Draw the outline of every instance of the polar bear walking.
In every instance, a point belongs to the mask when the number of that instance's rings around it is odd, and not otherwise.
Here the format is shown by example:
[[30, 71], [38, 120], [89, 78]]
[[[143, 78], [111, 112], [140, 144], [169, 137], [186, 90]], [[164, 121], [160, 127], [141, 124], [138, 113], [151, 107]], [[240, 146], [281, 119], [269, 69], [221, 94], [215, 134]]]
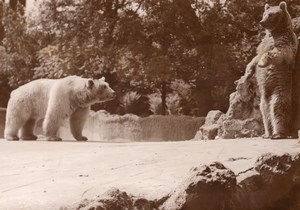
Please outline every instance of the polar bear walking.
[[8, 103], [4, 135], [7, 140], [19, 140], [19, 138], [26, 140], [35, 140], [38, 138], [34, 134], [35, 123], [43, 118], [43, 131], [47, 140], [52, 141], [59, 141], [62, 139], [57, 136], [57, 132], [63, 120], [69, 118], [71, 132], [75, 139], [79, 141], [87, 141], [86, 137], [81, 134], [91, 105], [97, 103], [115, 99], [115, 91], [110, 88], [104, 77], [98, 80], [82, 78], [77, 76], [69, 76], [61, 79], [41, 79], [30, 82], [18, 88], [12, 92]]

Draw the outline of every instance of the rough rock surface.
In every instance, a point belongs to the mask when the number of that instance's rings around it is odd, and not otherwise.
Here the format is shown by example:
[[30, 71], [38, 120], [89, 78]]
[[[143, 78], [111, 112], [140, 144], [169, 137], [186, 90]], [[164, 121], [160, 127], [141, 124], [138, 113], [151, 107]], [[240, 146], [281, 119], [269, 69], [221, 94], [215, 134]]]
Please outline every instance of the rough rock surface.
[[[116, 189], [110, 191], [101, 197], [91, 200], [84, 200], [78, 204], [64, 209], [74, 209], [81, 210], [88, 209], [107, 210], [118, 209], [123, 210], [127, 209], [162, 210], [179, 210], [184, 209], [195, 210], [202, 209], [217, 210], [221, 209], [226, 210], [234, 210], [281, 209], [286, 209], [293, 210], [300, 209], [300, 153], [292, 155], [286, 154], [280, 156], [269, 153], [259, 156], [253, 167], [243, 172], [236, 174], [219, 162], [215, 162], [209, 165], [203, 165], [199, 167], [192, 168], [187, 178], [168, 195], [156, 201], [152, 201], [142, 198], [138, 198]], [[252, 174], [237, 184], [237, 178], [240, 174], [252, 171]]]
[[[293, 91], [294, 89], [293, 96], [293, 118], [294, 116], [293, 122], [294, 122], [293, 126], [294, 132], [298, 132], [296, 131], [300, 130], [300, 81], [300, 47], [299, 45], [298, 50], [296, 57], [296, 60], [294, 72], [293, 81]], [[298, 37], [298, 41], [300, 42], [299, 35], [300, 37], [300, 17], [296, 17], [298, 18], [294, 18], [293, 21], [294, 30]]]
[[237, 187], [234, 194], [233, 203], [233, 209], [243, 209], [247, 210], [264, 209], [300, 209], [300, 184], [299, 180], [300, 174], [300, 154], [294, 155], [287, 154], [280, 156], [269, 153], [259, 157], [255, 164], [254, 170], [258, 172], [258, 175], [251, 176], [242, 181]]
[[65, 207], [61, 209], [66, 210], [70, 209], [83, 210], [130, 210], [128, 209], [137, 210], [154, 210], [158, 209], [157, 204], [160, 202], [155, 203], [154, 201], [148, 201], [147, 199], [135, 197], [131, 195], [129, 195], [125, 192], [121, 191], [117, 188], [113, 188], [105, 193], [100, 197], [100, 195], [98, 198], [91, 200], [86, 199], [77, 204], [74, 204], [74, 205], [70, 207]]
[[[220, 138], [229, 139], [235, 138], [250, 137], [254, 137], [262, 135], [264, 131], [263, 126], [262, 118], [259, 107], [259, 93], [255, 78], [245, 79], [245, 75], [235, 82], [236, 86], [236, 91], [230, 95], [230, 105], [228, 110], [226, 114], [220, 115], [215, 114], [221, 112], [215, 110], [209, 112], [206, 118], [205, 123], [199, 130], [196, 135], [194, 139], [198, 140], [200, 139], [204, 140]], [[219, 116], [218, 120], [213, 121], [209, 119], [211, 119], [211, 115]]]
[[[244, 75], [238, 80], [236, 82], [236, 91], [230, 95], [230, 106], [226, 114], [220, 114], [221, 112], [216, 110], [210, 111], [207, 116], [204, 125], [200, 127], [200, 129], [194, 139], [205, 139], [203, 140], [221, 138], [227, 139], [247, 137], [254, 137], [262, 135], [264, 131], [263, 128], [262, 118], [259, 107], [259, 92], [257, 87], [255, 78], [253, 78], [246, 80]], [[210, 119], [217, 119], [213, 120]]]
[[199, 209], [208, 210], [229, 209], [232, 192], [231, 192], [236, 184], [236, 178], [234, 173], [230, 170], [224, 167], [224, 165], [218, 162], [214, 162], [208, 166], [204, 165], [196, 168], [192, 168], [189, 176], [175, 191], [171, 193], [169, 199], [159, 208], [164, 210], [175, 209]]
[[196, 139], [202, 139], [206, 140], [213, 139], [217, 136], [220, 129], [221, 124], [218, 123], [220, 118], [223, 118], [224, 115], [225, 114], [218, 110], [213, 110], [208, 113], [205, 119], [205, 124], [199, 128], [201, 129], [196, 133], [195, 138]]

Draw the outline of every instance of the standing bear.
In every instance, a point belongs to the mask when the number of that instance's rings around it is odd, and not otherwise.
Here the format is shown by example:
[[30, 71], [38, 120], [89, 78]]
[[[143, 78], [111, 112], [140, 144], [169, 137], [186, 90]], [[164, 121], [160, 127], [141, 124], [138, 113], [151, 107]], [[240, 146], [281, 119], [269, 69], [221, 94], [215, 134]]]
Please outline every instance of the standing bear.
[[266, 3], [264, 14], [260, 23], [266, 30], [266, 34], [257, 49], [257, 54], [247, 66], [246, 71], [246, 78], [250, 78], [256, 71], [256, 77], [260, 94], [260, 109], [262, 114], [265, 132], [263, 136], [265, 138], [280, 139], [287, 138], [291, 133], [292, 91], [292, 83], [293, 71], [298, 44], [297, 37], [293, 31], [291, 18], [287, 10], [287, 5], [285, 2], [281, 2], [278, 6], [270, 6]]
[[115, 91], [110, 88], [108, 83], [106, 83], [104, 77], [98, 80], [82, 78], [77, 76], [69, 76], [61, 79], [41, 79], [30, 82], [18, 88], [12, 92], [9, 100], [7, 109], [5, 130], [4, 135], [7, 140], [17, 140], [20, 138], [24, 140], [36, 140], [38, 137], [33, 134], [36, 122], [41, 119], [43, 119], [43, 131], [47, 140], [52, 141], [59, 141], [62, 139], [57, 136], [57, 132], [63, 120], [69, 118], [71, 132], [75, 139], [79, 141], [87, 141], [86, 137], [81, 134], [91, 105], [97, 103], [112, 100], [115, 96]]

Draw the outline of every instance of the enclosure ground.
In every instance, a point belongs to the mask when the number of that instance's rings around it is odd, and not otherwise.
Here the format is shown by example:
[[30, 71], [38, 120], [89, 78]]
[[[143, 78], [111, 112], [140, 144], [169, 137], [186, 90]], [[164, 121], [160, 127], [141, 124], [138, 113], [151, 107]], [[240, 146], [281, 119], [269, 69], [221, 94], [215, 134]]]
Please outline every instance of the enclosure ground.
[[168, 193], [184, 180], [189, 172], [190, 168], [215, 161], [219, 161], [239, 175], [238, 182], [251, 174], [243, 172], [252, 167], [260, 154], [271, 152], [277, 154], [289, 153], [293, 154], [300, 151], [300, 145], [299, 140], [282, 140], [278, 141], [255, 139], [200, 141], [164, 142], [141, 142], [123, 143], [85, 142], [66, 141], [60, 142], [32, 141], [18, 141], [14, 142], [0, 139], [0, 209], [56, 209], [79, 201], [85, 198], [92, 198], [114, 187], [135, 195], [141, 195], [150, 199], [160, 198]]

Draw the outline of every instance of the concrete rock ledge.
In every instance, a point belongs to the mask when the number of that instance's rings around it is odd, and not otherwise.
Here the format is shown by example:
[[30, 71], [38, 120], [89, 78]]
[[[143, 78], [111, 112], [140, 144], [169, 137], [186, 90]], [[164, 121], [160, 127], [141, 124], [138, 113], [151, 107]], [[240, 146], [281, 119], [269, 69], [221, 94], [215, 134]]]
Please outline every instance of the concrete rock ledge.
[[[148, 117], [141, 117], [131, 114], [127, 114], [122, 116], [118, 115], [111, 115], [103, 113], [100, 111], [97, 112], [91, 111], [88, 118], [83, 131], [83, 134], [91, 140], [95, 140], [100, 139], [104, 141], [120, 141], [120, 139], [132, 141], [176, 141], [193, 139], [197, 131], [204, 122], [205, 118], [201, 117], [179, 116], [172, 116], [152, 115]], [[73, 139], [72, 134], [71, 136], [68, 121], [59, 129], [60, 136], [64, 139]]]
[[[236, 174], [221, 163], [215, 162], [209, 165], [203, 165], [191, 169], [188, 177], [178, 186], [172, 192], [158, 200], [151, 201], [141, 197], [136, 197], [128, 194], [117, 189], [112, 189], [103, 195], [91, 200], [86, 199], [72, 206], [60, 208], [64, 210], [110, 210], [117, 209], [124, 210], [128, 209], [143, 210], [178, 210], [182, 209], [197, 210], [217, 210], [221, 209], [230, 210], [286, 209], [293, 210], [300, 209], [300, 153], [296, 154], [285, 154], [280, 156], [269, 153], [265, 153], [259, 157], [253, 167], [243, 172]], [[237, 183], [237, 177], [252, 170], [252, 175], [247, 177], [239, 183]]]

